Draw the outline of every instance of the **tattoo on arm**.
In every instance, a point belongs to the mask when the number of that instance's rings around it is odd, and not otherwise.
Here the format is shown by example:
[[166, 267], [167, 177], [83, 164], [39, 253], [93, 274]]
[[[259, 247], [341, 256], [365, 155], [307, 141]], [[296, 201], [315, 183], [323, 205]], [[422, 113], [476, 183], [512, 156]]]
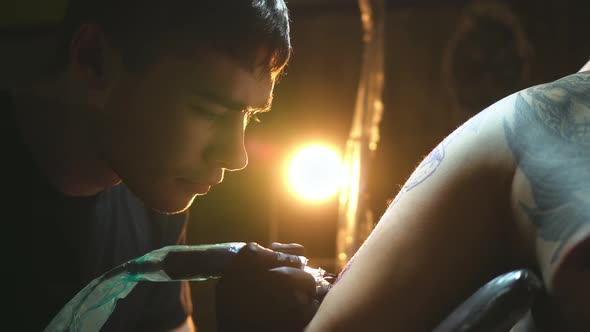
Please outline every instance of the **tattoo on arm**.
[[[465, 131], [476, 134], [480, 131], [481, 124], [485, 122], [487, 115], [491, 111], [489, 107], [488, 109], [484, 110], [470, 119], [443, 140], [421, 163], [412, 174], [403, 187], [396, 196], [392, 203], [389, 205], [388, 209], [395, 205], [402, 195], [426, 180], [427, 179], [434, 174], [445, 157], [446, 149], [452, 142], [458, 136]], [[338, 283], [342, 277], [352, 265], [356, 256], [353, 256], [338, 276], [338, 277], [334, 284]]]
[[522, 208], [539, 231], [540, 237], [546, 241], [559, 242], [551, 258], [551, 263], [555, 262], [563, 248], [570, 238], [590, 222], [590, 75], [582, 74], [567, 77], [552, 83], [531, 88], [522, 92], [517, 96], [512, 128], [505, 119], [504, 126], [506, 138], [519, 167], [530, 182], [534, 206], [527, 206], [524, 202], [520, 202]]
[[435, 148], [430, 153], [419, 165], [398, 193], [388, 209], [395, 205], [400, 198], [407, 192], [419, 185], [433, 175], [442, 163], [445, 157], [447, 147], [453, 142], [456, 137], [460, 136], [463, 132], [467, 131], [475, 134], [479, 132], [481, 125], [485, 120], [491, 108], [487, 108], [466, 122], [448, 136]]

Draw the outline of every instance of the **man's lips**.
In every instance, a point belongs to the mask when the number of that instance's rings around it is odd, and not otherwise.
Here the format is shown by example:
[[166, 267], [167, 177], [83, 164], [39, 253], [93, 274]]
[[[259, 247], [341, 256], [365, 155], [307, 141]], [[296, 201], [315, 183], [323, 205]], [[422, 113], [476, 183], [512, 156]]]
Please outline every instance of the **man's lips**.
[[179, 179], [179, 183], [183, 188], [186, 191], [192, 194], [204, 194], [208, 192], [212, 186], [217, 184], [221, 181], [210, 180], [202, 181], [194, 181], [186, 179]]

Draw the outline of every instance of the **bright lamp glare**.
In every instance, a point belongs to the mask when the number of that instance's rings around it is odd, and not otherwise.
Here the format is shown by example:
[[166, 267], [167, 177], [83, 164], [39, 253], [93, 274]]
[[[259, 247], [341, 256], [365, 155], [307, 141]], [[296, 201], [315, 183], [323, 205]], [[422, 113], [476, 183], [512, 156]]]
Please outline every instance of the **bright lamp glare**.
[[325, 199], [337, 193], [343, 182], [345, 172], [342, 161], [337, 152], [328, 148], [320, 146], [314, 146], [303, 149], [291, 161], [289, 169], [289, 180], [295, 191], [306, 199], [317, 200]]

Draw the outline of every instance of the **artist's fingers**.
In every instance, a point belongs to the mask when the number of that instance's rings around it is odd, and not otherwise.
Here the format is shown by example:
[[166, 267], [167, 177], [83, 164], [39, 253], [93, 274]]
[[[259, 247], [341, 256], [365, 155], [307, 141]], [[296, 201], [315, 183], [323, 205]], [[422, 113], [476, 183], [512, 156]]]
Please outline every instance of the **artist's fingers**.
[[230, 267], [228, 272], [233, 271], [245, 271], [258, 269], [263, 270], [271, 269], [276, 267], [285, 266], [297, 268], [302, 268], [302, 262], [298, 256], [272, 250], [261, 246], [253, 242], [251, 242], [242, 248], [234, 259]]
[[274, 281], [276, 284], [285, 289], [293, 290], [298, 302], [301, 304], [307, 304], [311, 302], [316, 292], [316, 282], [312, 275], [300, 269], [289, 267], [278, 267], [269, 270], [269, 279]]
[[275, 251], [279, 251], [285, 253], [293, 255], [303, 256], [305, 251], [303, 246], [297, 243], [285, 243], [287, 244], [276, 242], [274, 242], [270, 244], [268, 248]]

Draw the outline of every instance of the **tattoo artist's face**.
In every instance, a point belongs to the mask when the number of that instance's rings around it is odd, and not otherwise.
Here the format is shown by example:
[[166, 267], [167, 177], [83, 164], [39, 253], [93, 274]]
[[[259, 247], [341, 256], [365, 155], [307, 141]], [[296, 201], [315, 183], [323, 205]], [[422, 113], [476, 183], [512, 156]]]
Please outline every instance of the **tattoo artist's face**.
[[127, 74], [114, 89], [107, 103], [101, 130], [104, 135], [100, 143], [101, 152], [123, 181], [150, 207], [160, 211], [170, 213], [183, 211], [190, 206], [195, 196], [207, 193], [212, 186], [221, 182], [225, 171], [240, 170], [246, 166], [248, 159], [244, 144], [244, 134], [248, 119], [255, 108], [265, 108], [269, 106], [273, 85], [270, 73], [262, 69], [251, 71], [240, 66], [222, 54], [211, 52], [194, 59], [171, 57], [162, 58], [140, 75]]

